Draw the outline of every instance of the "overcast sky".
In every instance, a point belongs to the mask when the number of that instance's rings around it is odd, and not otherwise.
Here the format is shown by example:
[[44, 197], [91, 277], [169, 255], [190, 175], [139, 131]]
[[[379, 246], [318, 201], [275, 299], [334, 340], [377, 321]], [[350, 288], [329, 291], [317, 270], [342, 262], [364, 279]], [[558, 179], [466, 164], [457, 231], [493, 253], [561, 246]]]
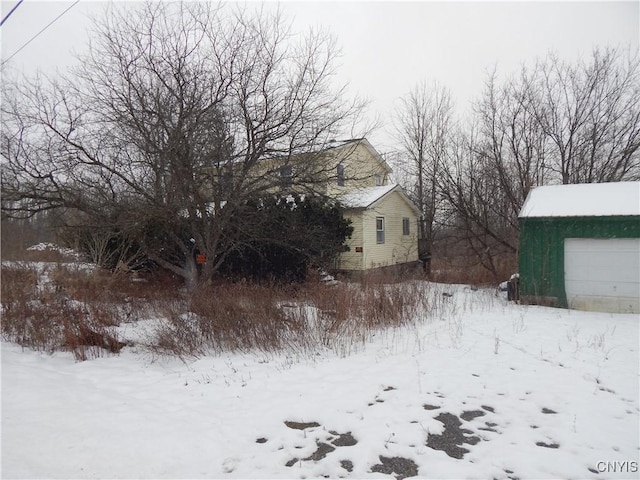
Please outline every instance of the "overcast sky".
[[[382, 129], [369, 137], [375, 147], [382, 152], [393, 148], [391, 117], [398, 98], [407, 93], [419, 80], [437, 81], [450, 89], [459, 113], [467, 111], [471, 100], [480, 94], [487, 71], [497, 67], [499, 73], [507, 75], [515, 72], [523, 62], [530, 62], [552, 51], [569, 60], [585, 57], [597, 46], [618, 46], [638, 48], [640, 32], [640, 2], [636, 1], [578, 2], [462, 2], [458, 1], [370, 2], [282, 2], [283, 11], [294, 21], [294, 28], [302, 30], [311, 25], [327, 27], [335, 35], [342, 50], [340, 81], [350, 82], [350, 91], [371, 99], [371, 114], [381, 116]], [[71, 50], [82, 51], [87, 40], [88, 14], [100, 12], [105, 4], [82, 0], [43, 33], [12, 58], [12, 66], [30, 73], [39, 68], [48, 71], [72, 63]], [[0, 29], [2, 60], [6, 59], [73, 3], [68, 1], [43, 2], [25, 0]], [[1, 5], [3, 19], [18, 0], [3, 1]]]

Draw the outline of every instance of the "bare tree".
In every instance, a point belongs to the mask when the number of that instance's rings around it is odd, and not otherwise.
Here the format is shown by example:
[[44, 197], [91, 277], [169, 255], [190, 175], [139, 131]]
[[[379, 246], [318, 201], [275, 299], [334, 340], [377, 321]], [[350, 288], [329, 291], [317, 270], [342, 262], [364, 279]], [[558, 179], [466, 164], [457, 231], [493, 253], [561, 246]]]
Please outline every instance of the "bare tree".
[[614, 49], [595, 49], [589, 62], [568, 63], [553, 55], [537, 65], [529, 77], [529, 86], [533, 97], [529, 107], [550, 141], [548, 166], [558, 175], [563, 183], [586, 183], [640, 179], [640, 61], [638, 54]]
[[469, 247], [477, 261], [494, 274], [499, 274], [497, 258], [513, 256], [518, 250], [518, 214], [531, 188], [548, 183], [579, 183], [633, 180], [640, 178], [640, 73], [637, 54], [625, 56], [618, 50], [594, 51], [590, 62], [566, 63], [552, 55], [529, 69], [523, 66], [519, 74], [499, 83], [495, 71], [489, 75], [483, 93], [474, 106], [472, 129], [459, 135], [442, 172], [444, 181], [442, 188], [450, 230]]
[[500, 199], [502, 207], [497, 213], [514, 232], [518, 229], [517, 216], [531, 188], [544, 183], [547, 167], [545, 163], [548, 148], [545, 133], [532, 112], [533, 97], [527, 71], [523, 68], [520, 76], [512, 78], [502, 85], [498, 85], [495, 72], [489, 75], [482, 96], [474, 105], [475, 120], [477, 124], [478, 134], [474, 147], [476, 156], [484, 161], [488, 174], [494, 177], [498, 189], [487, 194]]
[[[320, 150], [324, 143], [342, 133], [363, 109], [362, 101], [346, 99], [345, 90], [331, 85], [338, 48], [327, 33], [310, 31], [305, 37], [292, 34], [280, 13], [270, 13], [210, 4], [150, 2], [138, 7], [110, 8], [104, 18], [95, 21], [92, 41], [78, 68], [58, 79], [39, 78], [3, 86], [2, 127], [3, 187], [3, 214], [17, 216], [53, 208], [82, 213], [83, 225], [117, 229], [135, 238], [149, 259], [185, 278], [191, 286], [209, 280], [256, 223], [246, 207], [248, 201], [277, 188], [283, 171], [295, 156]], [[291, 179], [309, 185], [309, 180], [328, 167], [309, 160]], [[196, 253], [207, 260], [201, 266], [196, 263]]]
[[396, 136], [401, 145], [406, 161], [401, 164], [402, 170], [411, 182], [409, 193], [421, 212], [419, 228], [420, 246], [419, 250], [428, 273], [430, 267], [429, 260], [434, 237], [439, 200], [438, 185], [445, 159], [453, 120], [453, 104], [448, 90], [436, 83], [429, 85], [424, 81], [417, 85], [405, 96], [400, 99], [395, 118]]
[[458, 250], [467, 257], [467, 265], [479, 264], [498, 278], [502, 258], [517, 252], [517, 232], [505, 203], [506, 196], [501, 189], [501, 181], [485, 150], [486, 143], [476, 127], [466, 132], [459, 130], [452, 138], [449, 160], [442, 172], [442, 195], [445, 201], [443, 206], [448, 234], [447, 239], [448, 244], [459, 245]]

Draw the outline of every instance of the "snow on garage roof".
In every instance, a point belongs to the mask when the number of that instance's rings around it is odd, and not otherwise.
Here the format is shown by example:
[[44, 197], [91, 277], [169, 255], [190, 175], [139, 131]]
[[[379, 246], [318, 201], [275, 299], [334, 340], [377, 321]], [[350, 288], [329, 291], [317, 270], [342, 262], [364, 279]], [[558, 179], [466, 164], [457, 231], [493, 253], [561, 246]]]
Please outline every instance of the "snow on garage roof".
[[609, 183], [576, 184], [538, 187], [531, 190], [518, 216], [522, 218], [535, 217], [564, 217], [587, 216], [609, 216], [640, 215], [640, 182], [613, 182]]

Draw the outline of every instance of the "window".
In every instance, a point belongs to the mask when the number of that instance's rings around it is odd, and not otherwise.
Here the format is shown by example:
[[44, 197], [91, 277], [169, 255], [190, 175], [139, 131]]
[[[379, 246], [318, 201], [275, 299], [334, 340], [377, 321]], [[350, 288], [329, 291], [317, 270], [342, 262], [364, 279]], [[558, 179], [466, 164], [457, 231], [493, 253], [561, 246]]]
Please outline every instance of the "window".
[[222, 190], [225, 192], [229, 192], [233, 190], [234, 183], [233, 172], [229, 169], [225, 169], [222, 174]]
[[385, 234], [384, 217], [376, 217], [376, 240], [378, 244], [384, 244], [385, 242]]
[[341, 165], [337, 165], [337, 185], [340, 186], [344, 186], [345, 184], [344, 165], [339, 164]]
[[375, 185], [378, 186], [382, 186], [383, 184], [383, 179], [381, 174], [375, 174]]
[[419, 218], [417, 222], [417, 229], [418, 239], [423, 239], [423, 233], [425, 230], [425, 221], [423, 218]]
[[292, 167], [289, 165], [285, 165], [280, 168], [280, 174], [281, 184], [283, 188], [290, 187], [292, 184]]
[[410, 220], [408, 217], [404, 217], [402, 220], [403, 235], [410, 235]]

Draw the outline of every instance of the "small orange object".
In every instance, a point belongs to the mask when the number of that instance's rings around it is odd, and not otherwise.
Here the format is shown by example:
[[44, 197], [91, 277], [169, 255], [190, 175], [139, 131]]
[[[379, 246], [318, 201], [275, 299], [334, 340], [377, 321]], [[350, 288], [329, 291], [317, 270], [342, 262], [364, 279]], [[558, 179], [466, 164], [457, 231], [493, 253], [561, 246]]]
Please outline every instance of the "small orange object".
[[198, 264], [202, 264], [206, 263], [207, 260], [205, 255], [203, 254], [198, 254], [196, 257], [196, 261]]

